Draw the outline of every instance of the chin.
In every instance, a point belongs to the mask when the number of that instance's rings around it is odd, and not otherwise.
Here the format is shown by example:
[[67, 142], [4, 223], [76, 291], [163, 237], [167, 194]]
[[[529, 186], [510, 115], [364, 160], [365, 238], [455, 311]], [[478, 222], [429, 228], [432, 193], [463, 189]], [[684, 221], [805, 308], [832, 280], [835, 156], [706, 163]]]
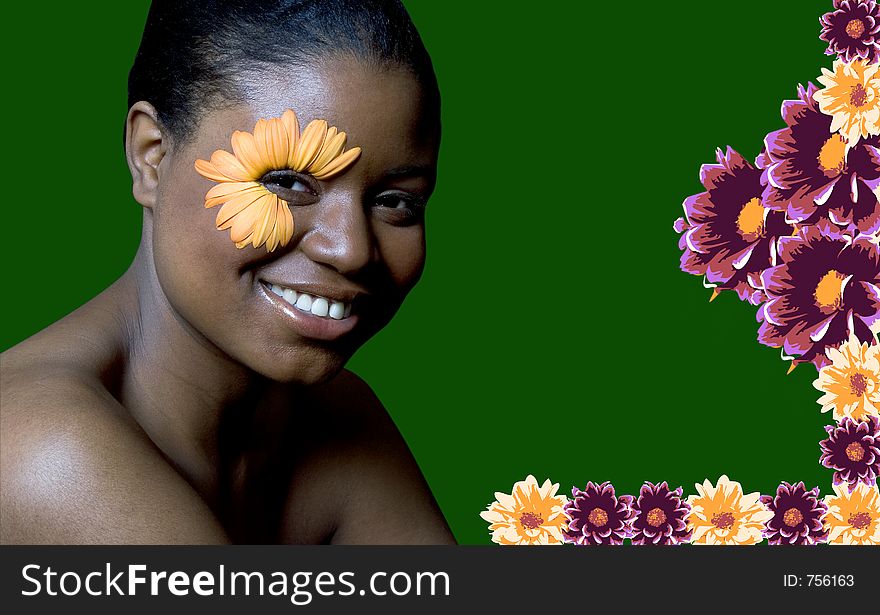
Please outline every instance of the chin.
[[307, 386], [317, 385], [329, 381], [341, 372], [352, 353], [342, 353], [327, 348], [309, 347], [292, 349], [269, 356], [264, 356], [256, 363], [245, 364], [251, 369], [266, 378], [280, 383]]

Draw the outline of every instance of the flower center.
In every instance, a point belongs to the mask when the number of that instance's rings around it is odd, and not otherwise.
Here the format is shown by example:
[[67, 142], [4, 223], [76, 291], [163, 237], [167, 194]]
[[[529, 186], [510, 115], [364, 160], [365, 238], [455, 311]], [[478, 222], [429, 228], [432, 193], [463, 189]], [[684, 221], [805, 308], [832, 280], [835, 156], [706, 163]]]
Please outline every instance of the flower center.
[[865, 450], [858, 442], [852, 442], [846, 447], [845, 451], [846, 455], [851, 461], [856, 462], [860, 461], [864, 458]]
[[848, 523], [853, 527], [857, 529], [866, 529], [869, 525], [871, 521], [871, 518], [869, 514], [865, 512], [859, 512], [861, 513], [852, 514], [848, 519]]
[[538, 514], [530, 512], [526, 512], [520, 516], [520, 522], [525, 528], [530, 529], [535, 529], [539, 527], [544, 521], [542, 517]]
[[851, 90], [850, 99], [850, 103], [857, 108], [861, 108], [867, 104], [868, 95], [864, 87], [861, 83], [857, 83]]
[[608, 521], [608, 516], [607, 512], [602, 509], [597, 507], [592, 510], [589, 514], [588, 519], [590, 523], [597, 527], [602, 527], [606, 525]]
[[865, 26], [863, 22], [859, 19], [851, 19], [845, 28], [845, 32], [853, 39], [859, 39], [865, 31]]
[[735, 518], [733, 514], [729, 512], [723, 513], [717, 513], [712, 516], [711, 521], [717, 528], [722, 529], [730, 529], [733, 525], [735, 521]]
[[825, 176], [829, 178], [837, 177], [844, 172], [846, 161], [846, 141], [840, 134], [836, 133], [825, 141], [820, 149], [817, 160], [820, 168]]
[[841, 308], [843, 302], [842, 297], [843, 292], [842, 283], [845, 277], [837, 271], [833, 269], [827, 272], [820, 280], [816, 287], [814, 294], [816, 304], [824, 310], [836, 310]]
[[765, 209], [762, 204], [760, 198], [754, 197], [747, 202], [742, 208], [737, 218], [736, 223], [739, 234], [744, 238], [749, 240], [754, 239], [763, 235]]
[[792, 507], [785, 512], [783, 516], [783, 520], [786, 525], [790, 527], [795, 527], [802, 523], [804, 517], [800, 510], [796, 508]]
[[667, 518], [663, 510], [659, 508], [653, 508], [648, 512], [647, 517], [647, 523], [653, 527], [658, 527], [666, 522]]
[[850, 378], [851, 393], [856, 396], [863, 396], [867, 388], [867, 380], [862, 373], [854, 373]]

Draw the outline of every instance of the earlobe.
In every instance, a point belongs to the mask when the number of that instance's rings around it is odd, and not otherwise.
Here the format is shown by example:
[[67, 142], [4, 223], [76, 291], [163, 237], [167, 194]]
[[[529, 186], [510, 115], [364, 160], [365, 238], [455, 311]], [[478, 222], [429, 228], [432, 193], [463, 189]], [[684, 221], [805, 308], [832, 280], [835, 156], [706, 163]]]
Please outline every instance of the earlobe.
[[125, 145], [127, 161], [132, 177], [132, 192], [136, 201], [146, 208], [152, 208], [156, 203], [159, 175], [159, 165], [165, 154], [167, 147], [167, 139], [160, 126], [157, 112], [151, 104], [145, 101], [139, 101], [130, 108], [126, 121], [126, 138]]

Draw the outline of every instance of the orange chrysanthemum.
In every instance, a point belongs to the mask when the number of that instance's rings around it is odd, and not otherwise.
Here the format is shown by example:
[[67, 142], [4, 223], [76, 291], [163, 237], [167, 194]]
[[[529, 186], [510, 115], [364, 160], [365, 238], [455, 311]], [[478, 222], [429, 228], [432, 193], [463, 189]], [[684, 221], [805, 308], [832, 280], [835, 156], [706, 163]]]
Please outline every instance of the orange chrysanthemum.
[[857, 421], [873, 416], [880, 418], [880, 345], [870, 345], [866, 342], [862, 343], [854, 334], [838, 348], [828, 347], [825, 354], [832, 363], [820, 369], [819, 376], [812, 385], [825, 394], [818, 400], [823, 412], [833, 410], [834, 419], [841, 421], [845, 416]]
[[825, 87], [815, 92], [813, 96], [823, 114], [832, 116], [831, 132], [838, 132], [846, 139], [848, 147], [853, 147], [862, 139], [880, 133], [880, 66], [857, 59], [850, 63], [846, 63], [839, 60], [834, 61], [832, 72], [824, 68], [818, 80]]
[[729, 480], [726, 475], [721, 475], [716, 487], [707, 478], [702, 485], [695, 484], [698, 494], [689, 496], [688, 502], [691, 506], [691, 510], [686, 519], [689, 529], [693, 530], [692, 544], [715, 545], [753, 545], [762, 542], [766, 522], [774, 516], [761, 501], [759, 492], [745, 494], [739, 482]]
[[534, 476], [530, 475], [525, 480], [515, 483], [511, 495], [495, 492], [496, 500], [480, 516], [490, 523], [489, 529], [492, 533], [492, 542], [503, 545], [545, 545], [562, 544], [562, 533], [566, 528], [569, 520], [563, 509], [568, 499], [563, 495], [556, 496], [559, 484], [551, 484], [549, 478], [539, 487]]
[[829, 531], [829, 544], [858, 545], [880, 545], [880, 495], [877, 485], [869, 486], [861, 481], [851, 493], [845, 484], [833, 485], [834, 495], [825, 496], [824, 500], [828, 507], [828, 511], [824, 518], [825, 529]]
[[317, 119], [310, 122], [301, 135], [297, 118], [293, 110], [288, 110], [279, 118], [257, 120], [253, 133], [235, 130], [231, 139], [233, 153], [217, 149], [208, 161], [196, 159], [195, 168], [200, 175], [219, 183], [206, 193], [205, 208], [223, 204], [216, 218], [217, 230], [230, 229], [230, 237], [239, 250], [249, 244], [256, 248], [265, 245], [268, 252], [288, 243], [294, 233], [294, 221], [288, 205], [274, 193], [268, 190], [260, 181], [269, 171], [287, 169], [310, 174], [318, 180], [327, 180], [345, 171], [360, 156], [360, 146], [345, 150], [346, 134], [331, 126], [324, 120]]

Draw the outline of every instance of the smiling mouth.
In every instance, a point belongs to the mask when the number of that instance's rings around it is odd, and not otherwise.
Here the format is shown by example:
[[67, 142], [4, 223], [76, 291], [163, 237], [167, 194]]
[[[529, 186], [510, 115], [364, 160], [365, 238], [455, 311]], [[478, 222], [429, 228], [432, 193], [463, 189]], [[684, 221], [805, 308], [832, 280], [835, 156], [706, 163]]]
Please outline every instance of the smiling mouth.
[[335, 300], [318, 295], [313, 295], [276, 284], [267, 284], [270, 291], [297, 310], [322, 318], [337, 320], [348, 318], [351, 314], [352, 304]]

